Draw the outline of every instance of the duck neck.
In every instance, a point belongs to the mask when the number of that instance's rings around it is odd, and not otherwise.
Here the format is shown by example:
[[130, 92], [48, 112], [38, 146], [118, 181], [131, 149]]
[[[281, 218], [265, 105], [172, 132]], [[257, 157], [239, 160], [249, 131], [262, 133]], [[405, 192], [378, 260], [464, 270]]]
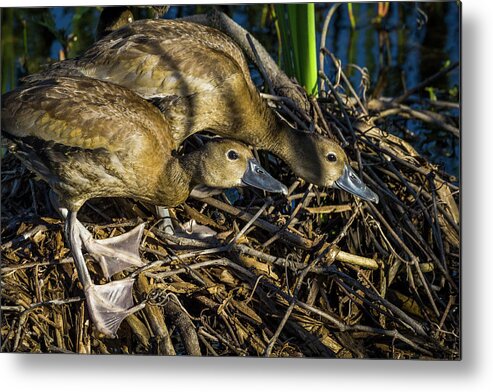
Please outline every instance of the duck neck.
[[284, 161], [296, 175], [313, 184], [320, 185], [320, 180], [324, 175], [324, 164], [317, 159], [320, 154], [318, 148], [320, 142], [318, 134], [312, 133], [308, 133], [294, 129], [279, 119], [277, 124], [277, 128], [273, 127], [268, 145], [264, 147], [276, 155]]
[[201, 149], [198, 149], [187, 154], [183, 155], [178, 158], [179, 164], [182, 171], [184, 180], [186, 183], [188, 192], [190, 192], [196, 185], [200, 184], [204, 184], [207, 182], [204, 175], [202, 168], [203, 167]]
[[222, 131], [223, 135], [238, 139], [261, 150], [267, 150], [278, 156], [293, 168], [295, 164], [293, 161], [293, 157], [299, 156], [300, 146], [298, 140], [303, 138], [298, 136], [304, 134], [295, 130], [279, 117], [266, 101], [256, 90], [248, 89], [244, 89], [242, 96], [236, 98], [242, 100], [239, 110], [235, 112], [234, 107], [230, 108], [229, 117], [223, 119], [223, 127]]
[[275, 118], [267, 129], [266, 127], [265, 137], [259, 148], [269, 150], [283, 160], [292, 167], [294, 165], [293, 161], [293, 157], [297, 157], [303, 150], [301, 146], [303, 133], [296, 130], [289, 126], [289, 125], [279, 118]]
[[178, 205], [185, 201], [189, 195], [191, 187], [192, 179], [187, 166], [183, 164], [182, 157], [170, 157], [170, 158], [163, 167], [163, 170], [159, 173], [157, 181], [157, 186], [155, 186], [155, 193], [150, 199], [156, 204], [171, 207]]
[[197, 132], [208, 129], [221, 136], [239, 140], [263, 149], [269, 149], [276, 144], [276, 131], [279, 127], [277, 117], [267, 103], [252, 86], [248, 86], [248, 80], [241, 76], [227, 79], [222, 86], [207, 92], [205, 91], [177, 99], [163, 109], [166, 117], [171, 119], [174, 134], [173, 138], [180, 144], [186, 137]]

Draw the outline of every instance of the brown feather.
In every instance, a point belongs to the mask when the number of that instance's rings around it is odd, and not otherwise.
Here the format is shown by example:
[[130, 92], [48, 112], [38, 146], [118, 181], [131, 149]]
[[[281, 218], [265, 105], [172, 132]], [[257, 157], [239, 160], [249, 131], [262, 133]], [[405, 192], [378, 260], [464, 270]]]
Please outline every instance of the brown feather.
[[[269, 150], [284, 160], [296, 174], [317, 185], [330, 186], [342, 173], [343, 163], [347, 161], [345, 153], [335, 142], [317, 135], [295, 131], [277, 116], [260, 96], [251, 79], [247, 63], [241, 50], [230, 38], [218, 30], [191, 22], [168, 20], [144, 20], [137, 21], [110, 34], [96, 43], [80, 58], [57, 63], [42, 73], [27, 78], [27, 80], [43, 79], [52, 74], [68, 74], [81, 73], [88, 77], [106, 80], [127, 87], [146, 99], [162, 100], [161, 108], [170, 126], [175, 147], [179, 146], [187, 137], [199, 131], [210, 130], [221, 136], [239, 140], [261, 149]], [[336, 163], [326, 160], [327, 151], [337, 151], [339, 158]]]
[[[167, 122], [157, 108], [129, 90], [114, 84], [86, 78], [60, 77], [39, 81], [21, 87], [2, 96], [2, 133], [17, 144], [15, 151], [28, 167], [40, 175], [59, 194], [62, 205], [73, 211], [78, 210], [86, 200], [95, 197], [129, 197], [164, 206], [174, 206], [184, 202], [194, 185], [201, 184], [212, 187], [225, 188], [240, 185], [240, 180], [247, 167], [247, 160], [254, 156], [246, 146], [234, 141], [215, 141], [190, 154], [177, 158], [172, 155], [173, 143]], [[241, 156], [236, 162], [229, 162], [225, 159], [227, 151], [234, 147]]]

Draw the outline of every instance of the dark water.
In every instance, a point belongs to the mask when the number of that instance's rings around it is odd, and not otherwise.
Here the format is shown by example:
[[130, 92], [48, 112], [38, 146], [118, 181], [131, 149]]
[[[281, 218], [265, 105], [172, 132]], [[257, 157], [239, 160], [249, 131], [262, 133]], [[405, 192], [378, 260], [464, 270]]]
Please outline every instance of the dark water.
[[[387, 13], [380, 21], [377, 17], [377, 3], [354, 3], [352, 7], [356, 28], [351, 27], [347, 3], [340, 5], [331, 20], [325, 46], [340, 59], [353, 84], [358, 92], [362, 80], [361, 73], [347, 65], [352, 64], [367, 68], [370, 80], [369, 97], [373, 94], [395, 97], [412, 87], [449, 64], [460, 61], [460, 11], [456, 1], [427, 3], [391, 3]], [[2, 9], [2, 93], [15, 87], [19, 77], [38, 71], [43, 64], [58, 60], [61, 52], [67, 57], [73, 57], [83, 52], [95, 39], [94, 35], [101, 8], [93, 7], [58, 7], [60, 8]], [[418, 121], [408, 120], [400, 124], [389, 123], [389, 130], [411, 141], [417, 150], [451, 174], [458, 176], [460, 161], [460, 146], [457, 139], [445, 132]], [[219, 7], [237, 22], [252, 32], [266, 47], [274, 58], [278, 59], [278, 44], [274, 24], [271, 17], [273, 7], [266, 4], [251, 5], [224, 5]], [[460, 75], [458, 68], [435, 81], [426, 89], [419, 92], [415, 98], [434, 98], [458, 102]], [[172, 6], [165, 17], [174, 18], [207, 11], [208, 6]], [[321, 31], [324, 19], [332, 4], [316, 4], [317, 43], [320, 48]], [[326, 59], [325, 72], [333, 78], [335, 72], [330, 59]], [[254, 73], [254, 79], [260, 83], [259, 75]], [[457, 111], [451, 110], [451, 115], [458, 116]], [[136, 11], [143, 16], [144, 10], [140, 9]]]
[[[376, 16], [377, 4], [354, 3], [353, 10], [357, 22], [356, 29], [352, 31], [346, 7], [341, 6], [334, 16], [328, 36], [326, 46], [345, 64], [353, 63], [359, 66], [368, 68], [372, 89], [379, 88], [378, 94], [389, 97], [399, 96], [405, 91], [404, 86], [411, 88], [448, 65], [460, 61], [460, 10], [456, 1], [439, 3], [391, 3], [388, 14], [380, 24], [372, 23]], [[458, 176], [460, 164], [460, 144], [458, 139], [445, 132], [418, 121], [408, 120], [403, 125], [415, 134], [409, 135], [392, 126], [393, 132], [410, 140], [417, 150], [434, 162], [441, 165], [448, 173]], [[434, 96], [438, 99], [459, 102], [460, 71], [457, 67], [455, 70], [436, 80], [428, 88], [417, 94], [418, 98], [429, 98]], [[361, 79], [359, 72], [353, 71], [351, 79], [354, 85], [359, 86]], [[459, 117], [458, 110], [453, 110], [449, 114]]]

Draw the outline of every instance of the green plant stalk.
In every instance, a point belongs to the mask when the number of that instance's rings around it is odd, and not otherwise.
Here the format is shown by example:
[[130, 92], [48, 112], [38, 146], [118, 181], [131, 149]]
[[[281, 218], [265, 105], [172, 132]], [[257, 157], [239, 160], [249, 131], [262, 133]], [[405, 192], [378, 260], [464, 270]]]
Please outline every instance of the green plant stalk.
[[288, 4], [288, 16], [290, 21], [292, 42], [294, 53], [296, 77], [299, 82], [305, 89], [309, 95], [317, 95], [318, 89], [317, 83], [318, 77], [316, 43], [315, 26], [315, 8], [312, 2], [307, 4]]
[[293, 62], [294, 74], [301, 85], [302, 83], [300, 77], [301, 72], [300, 67], [300, 54], [299, 45], [300, 43], [298, 33], [299, 35], [298, 28], [301, 27], [299, 24], [300, 19], [298, 17], [298, 4], [287, 4], [287, 14], [289, 26], [289, 33], [290, 33]]
[[274, 23], [275, 28], [278, 44], [278, 66], [281, 67], [282, 49], [282, 43], [281, 32], [278, 18], [278, 14], [276, 10], [276, 6], [275, 4], [271, 4], [269, 5], [270, 9], [271, 14], [272, 12], [272, 16]]
[[280, 39], [279, 44], [281, 53], [282, 61], [282, 68], [288, 76], [292, 77], [296, 76], [295, 72], [293, 56], [293, 52], [289, 49], [292, 44], [291, 36], [290, 32], [289, 23], [287, 17], [287, 12], [285, 4], [275, 4], [274, 8], [277, 22], [280, 34]]
[[355, 17], [353, 11], [353, 7], [352, 3], [348, 3], [347, 5], [348, 9], [348, 14], [350, 21], [351, 28], [354, 30], [356, 27], [356, 22]]

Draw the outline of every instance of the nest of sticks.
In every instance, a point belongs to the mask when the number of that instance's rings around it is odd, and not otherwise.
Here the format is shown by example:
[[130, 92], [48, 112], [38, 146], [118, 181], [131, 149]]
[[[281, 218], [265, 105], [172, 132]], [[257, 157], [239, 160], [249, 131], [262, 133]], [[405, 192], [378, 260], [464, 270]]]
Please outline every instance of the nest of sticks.
[[[248, 189], [199, 200], [191, 199], [171, 212], [177, 224], [193, 220], [217, 232], [216, 236], [192, 239], [167, 235], [160, 229], [151, 207], [128, 199], [91, 200], [78, 215], [96, 238], [107, 238], [126, 232], [140, 222], [147, 222], [141, 255], [147, 266], [115, 277], [135, 276], [135, 302], [147, 301], [145, 309], [125, 319], [115, 339], [107, 339], [91, 327], [72, 257], [64, 242], [63, 223], [49, 204], [48, 185], [36, 179], [9, 153], [2, 159], [1, 332], [2, 352], [132, 353], [130, 354], [366, 358], [460, 359], [460, 280], [459, 191], [455, 180], [421, 157], [407, 142], [382, 129], [387, 123], [419, 115], [446, 132], [454, 132], [458, 121], [439, 109], [420, 111], [405, 105], [412, 92], [393, 100], [375, 99], [367, 101], [351, 85], [337, 59], [323, 50], [324, 61], [332, 61], [338, 72], [335, 81], [320, 72], [322, 90], [318, 99], [307, 100], [299, 86], [279, 75], [257, 41], [249, 40], [250, 56], [263, 74], [270, 93], [265, 95], [277, 112], [302, 131], [319, 132], [340, 141], [365, 182], [381, 196], [378, 206], [335, 190], [318, 189], [295, 178], [279, 159], [262, 152], [259, 159], [271, 173], [290, 187], [288, 197], [268, 195]], [[205, 16], [205, 22], [226, 31], [223, 13]], [[86, 257], [95, 283], [105, 283], [97, 263]], [[183, 152], [192, 148], [197, 138], [183, 144]]]

